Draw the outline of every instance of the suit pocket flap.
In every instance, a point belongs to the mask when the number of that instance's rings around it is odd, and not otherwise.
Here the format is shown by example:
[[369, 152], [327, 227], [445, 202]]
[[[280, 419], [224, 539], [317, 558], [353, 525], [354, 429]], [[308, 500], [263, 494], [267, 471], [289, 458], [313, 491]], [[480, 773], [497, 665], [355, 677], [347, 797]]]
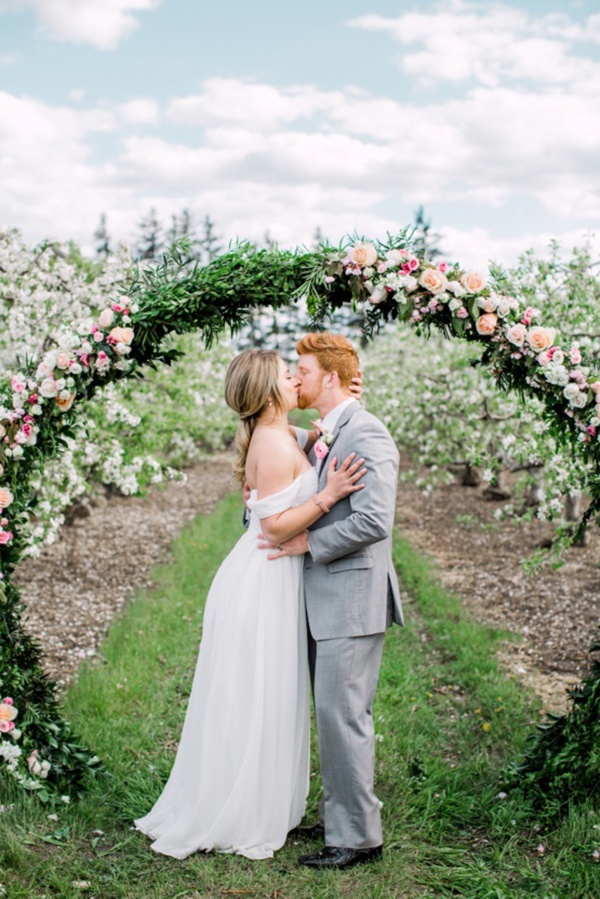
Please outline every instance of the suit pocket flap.
[[348, 556], [331, 562], [327, 564], [327, 569], [330, 573], [334, 573], [342, 571], [357, 569], [365, 569], [373, 567], [373, 559], [369, 556]]

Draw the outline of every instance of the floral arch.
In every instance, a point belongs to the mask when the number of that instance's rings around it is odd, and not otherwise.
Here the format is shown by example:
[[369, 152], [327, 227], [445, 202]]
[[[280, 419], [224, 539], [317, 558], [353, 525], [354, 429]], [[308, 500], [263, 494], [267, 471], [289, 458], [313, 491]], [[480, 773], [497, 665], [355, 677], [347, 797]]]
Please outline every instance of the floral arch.
[[[184, 253], [175, 252], [157, 268], [135, 272], [125, 296], [119, 296], [91, 322], [74, 322], [66, 332], [61, 345], [28, 364], [0, 387], [0, 778], [11, 775], [26, 789], [37, 791], [43, 798], [54, 792], [78, 794], [84, 789], [85, 776], [100, 769], [99, 759], [76, 743], [69, 724], [62, 720], [53, 686], [40, 667], [40, 649], [22, 628], [20, 595], [11, 577], [25, 547], [22, 530], [35, 505], [30, 480], [48, 458], [59, 454], [86, 399], [108, 382], [137, 375], [143, 365], [171, 362], [177, 354], [168, 336], [199, 329], [207, 347], [224, 329], [239, 330], [253, 308], [285, 306], [304, 296], [316, 323], [347, 304], [363, 310], [365, 335], [372, 339], [385, 321], [396, 319], [407, 321], [425, 333], [434, 326], [450, 336], [484, 344], [483, 361], [501, 388], [540, 397], [553, 432], [588, 462], [590, 504], [581, 528], [592, 518], [600, 522], [600, 375], [575, 346], [563, 346], [555, 330], [536, 320], [534, 309], [521, 307], [517, 298], [503, 294], [501, 274], [494, 273], [488, 282], [477, 272], [427, 260], [412, 250], [408, 230], [383, 242], [351, 241], [338, 247], [324, 246], [315, 251], [257, 250], [249, 244], [240, 245], [207, 265], [191, 267]], [[556, 724], [562, 727], [576, 720], [573, 713]]]

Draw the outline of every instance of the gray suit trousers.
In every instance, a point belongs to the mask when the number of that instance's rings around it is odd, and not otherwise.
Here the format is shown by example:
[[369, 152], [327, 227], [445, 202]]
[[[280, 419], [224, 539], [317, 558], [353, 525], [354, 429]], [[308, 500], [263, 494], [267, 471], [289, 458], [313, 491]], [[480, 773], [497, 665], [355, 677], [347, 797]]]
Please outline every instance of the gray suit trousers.
[[325, 843], [329, 846], [364, 848], [379, 846], [383, 841], [379, 800], [374, 793], [375, 744], [372, 705], [378, 681], [384, 641], [384, 633], [377, 633], [373, 635], [330, 639], [315, 641], [309, 634], [309, 657], [318, 734], [323, 796], [320, 809], [325, 828]]

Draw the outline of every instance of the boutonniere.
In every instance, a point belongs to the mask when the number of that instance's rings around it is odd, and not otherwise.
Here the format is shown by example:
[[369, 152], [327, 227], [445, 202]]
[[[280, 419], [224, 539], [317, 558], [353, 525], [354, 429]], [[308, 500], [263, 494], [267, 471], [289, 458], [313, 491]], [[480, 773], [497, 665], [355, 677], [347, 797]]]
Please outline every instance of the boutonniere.
[[314, 451], [316, 456], [319, 460], [323, 460], [328, 454], [330, 445], [331, 445], [334, 439], [334, 434], [326, 430], [322, 427], [321, 419], [318, 419], [313, 422], [316, 432], [320, 435], [314, 445]]

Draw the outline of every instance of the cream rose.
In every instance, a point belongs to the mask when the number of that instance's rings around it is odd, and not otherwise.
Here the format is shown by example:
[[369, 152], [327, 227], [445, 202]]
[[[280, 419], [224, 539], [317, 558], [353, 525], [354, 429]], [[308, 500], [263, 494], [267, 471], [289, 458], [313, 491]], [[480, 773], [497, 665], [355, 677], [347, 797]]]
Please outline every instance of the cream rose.
[[70, 361], [71, 361], [69, 353], [64, 350], [59, 350], [56, 354], [56, 367], [60, 368], [61, 370], [65, 370], [69, 368]]
[[520, 323], [512, 326], [507, 329], [506, 334], [507, 340], [514, 345], [519, 347], [523, 346], [527, 333], [527, 327]]
[[105, 308], [100, 314], [98, 318], [98, 325], [103, 329], [107, 329], [112, 323], [114, 319], [114, 314], [111, 308]]
[[369, 298], [370, 302], [375, 305], [380, 303], [386, 298], [388, 293], [387, 289], [383, 286], [379, 285], [373, 289]]
[[377, 259], [377, 252], [374, 246], [370, 243], [359, 243], [354, 245], [349, 255], [354, 265], [360, 266], [362, 269], [366, 266], [373, 266]]
[[478, 293], [485, 288], [485, 279], [479, 272], [472, 270], [462, 275], [461, 282], [466, 291], [472, 293]]
[[548, 349], [553, 345], [556, 334], [556, 329], [539, 326], [533, 326], [528, 330], [526, 339], [533, 351], [537, 353]]
[[476, 328], [478, 333], [483, 336], [488, 336], [494, 333], [498, 319], [496, 315], [492, 313], [485, 313], [478, 318], [476, 322]]
[[127, 345], [131, 344], [133, 337], [133, 329], [126, 327], [125, 328], [117, 326], [110, 331], [108, 335], [108, 340], [117, 344], [122, 343]]
[[3, 509], [10, 505], [13, 501], [13, 495], [9, 489], [5, 487], [0, 488], [0, 508]]
[[417, 282], [431, 293], [435, 294], [440, 293], [446, 289], [448, 285], [448, 280], [444, 274], [437, 269], [433, 268], [427, 268], [421, 275]]

